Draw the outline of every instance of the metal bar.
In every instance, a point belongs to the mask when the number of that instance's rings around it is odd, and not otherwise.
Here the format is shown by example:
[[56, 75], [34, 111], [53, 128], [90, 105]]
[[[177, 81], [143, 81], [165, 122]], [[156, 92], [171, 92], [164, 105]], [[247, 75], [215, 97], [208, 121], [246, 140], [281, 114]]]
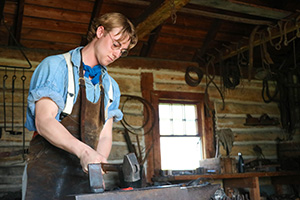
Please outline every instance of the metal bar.
[[134, 200], [140, 199], [147, 200], [153, 200], [151, 199], [160, 200], [171, 200], [175, 199], [196, 200], [206, 200], [210, 198], [221, 185], [212, 185], [185, 187], [181, 187], [177, 185], [166, 186], [160, 186], [144, 188], [139, 189], [135, 189], [127, 191], [121, 191], [123, 190], [104, 192], [105, 193], [91, 194], [71, 195], [64, 198], [67, 200], [99, 200], [97, 199], [106, 200], [112, 200], [110, 199], [119, 200], [125, 200], [129, 199]]

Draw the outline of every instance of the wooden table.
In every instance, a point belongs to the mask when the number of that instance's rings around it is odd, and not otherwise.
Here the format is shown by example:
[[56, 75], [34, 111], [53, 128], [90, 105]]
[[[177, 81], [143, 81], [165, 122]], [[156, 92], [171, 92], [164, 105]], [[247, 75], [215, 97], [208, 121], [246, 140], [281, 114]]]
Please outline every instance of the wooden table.
[[195, 180], [199, 178], [205, 178], [217, 180], [220, 179], [223, 181], [223, 186], [225, 190], [229, 187], [232, 188], [249, 188], [250, 196], [250, 200], [259, 200], [260, 198], [259, 178], [264, 177], [271, 177], [272, 184], [275, 186], [276, 190], [280, 192], [280, 188], [279, 185], [284, 184], [300, 184], [300, 172], [290, 171], [281, 171], [279, 172], [250, 172], [244, 173], [222, 174], [214, 174], [192, 175], [179, 175], [159, 177], [154, 177], [152, 180], [156, 182], [177, 182], [184, 181]]

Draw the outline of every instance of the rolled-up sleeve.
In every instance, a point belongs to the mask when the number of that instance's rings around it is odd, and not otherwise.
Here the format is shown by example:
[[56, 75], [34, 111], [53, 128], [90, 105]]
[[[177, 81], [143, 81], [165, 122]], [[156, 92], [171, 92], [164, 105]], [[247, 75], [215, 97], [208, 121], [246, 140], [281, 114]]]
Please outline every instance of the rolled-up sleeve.
[[66, 95], [65, 87], [67, 79], [66, 78], [66, 74], [67, 70], [65, 62], [62, 56], [50, 56], [42, 61], [33, 74], [31, 80], [30, 87], [27, 100], [27, 110], [26, 121], [25, 126], [30, 130], [36, 130], [34, 121], [35, 115], [35, 103], [42, 98], [47, 97], [54, 101], [58, 107], [58, 113], [55, 119], [59, 120], [59, 114], [63, 109], [65, 104], [64, 99]]
[[[122, 120], [123, 116], [123, 114], [119, 108], [120, 100], [120, 96], [121, 96], [119, 87], [117, 83], [113, 78], [109, 77], [111, 80], [112, 87], [113, 91], [113, 99], [110, 106], [108, 107], [108, 111], [106, 119], [113, 118], [115, 123], [119, 121]], [[108, 101], [111, 101], [111, 99], [108, 99]], [[108, 94], [105, 95], [108, 96]], [[107, 89], [106, 91], [108, 91]]]

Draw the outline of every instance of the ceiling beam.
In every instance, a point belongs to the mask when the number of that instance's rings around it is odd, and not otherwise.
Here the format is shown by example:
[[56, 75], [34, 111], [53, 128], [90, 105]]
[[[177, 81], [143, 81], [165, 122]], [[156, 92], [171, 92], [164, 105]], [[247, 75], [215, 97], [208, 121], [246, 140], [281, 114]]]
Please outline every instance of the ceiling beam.
[[92, 23], [95, 17], [98, 17], [100, 15], [101, 7], [102, 9], [103, 0], [95, 0], [95, 1], [92, 13], [91, 12], [91, 16], [88, 28], [87, 33], [85, 37], [82, 37], [81, 42], [81, 46], [83, 46], [87, 44], [87, 36]]
[[145, 20], [137, 24], [136, 27], [137, 34], [139, 38], [142, 38], [150, 34], [152, 30], [153, 30], [161, 24], [172, 15], [175, 11], [179, 10], [189, 2], [189, 0], [165, 0], [161, 5], [157, 7], [155, 11], [147, 16]]
[[157, 40], [162, 27], [162, 25], [160, 25], [151, 32], [148, 40], [145, 44], [144, 42], [141, 50], [140, 53], [141, 58], [142, 57], [149, 57], [151, 55]]
[[15, 24], [15, 28], [14, 35], [17, 42], [20, 42], [21, 37], [21, 33], [23, 20], [24, 8], [25, 0], [20, 0], [18, 1], [17, 14]]
[[240, 23], [256, 25], [270, 25], [274, 23], [272, 21], [262, 20], [257, 20], [246, 18], [239, 17], [222, 14], [200, 10], [185, 8], [183, 8], [179, 11], [186, 14], [197, 15], [212, 18], [218, 19], [235, 22]]
[[287, 17], [292, 14], [291, 12], [283, 10], [276, 9], [268, 7], [260, 6], [249, 3], [237, 1], [235, 0], [191, 0], [190, 3], [192, 4], [209, 7], [240, 13], [245, 14], [267, 18], [279, 20], [279, 19], [283, 19]]
[[[215, 62], [216, 63], [222, 61], [220, 60], [225, 60], [232, 57], [237, 55], [238, 54], [249, 50], [251, 45], [253, 47], [254, 47], [258, 46], [266, 42], [270, 42], [270, 40], [273, 40], [282, 37], [283, 40], [281, 44], [280, 42], [280, 45], [284, 45], [284, 35], [277, 29], [275, 30], [271, 30], [271, 37], [267, 37], [264, 41], [260, 38], [255, 38], [250, 46], [250, 42], [249, 43], [243, 44], [240, 45], [238, 49], [236, 45], [231, 46], [233, 47], [228, 49], [232, 49], [236, 49], [237, 50], [227, 51], [229, 50], [227, 49], [223, 51], [222, 52], [222, 56], [220, 59], [216, 59]], [[299, 22], [295, 24], [288, 23], [286, 27], [285, 34], [288, 34], [292, 32], [299, 31], [300, 24]], [[268, 34], [267, 28], [262, 30], [257, 31], [260, 32], [265, 32], [267, 36]], [[300, 19], [300, 14], [299, 17]]]
[[[256, 25], [269, 25], [273, 24], [273, 21], [271, 19], [270, 21], [266, 20], [256, 20], [252, 19], [244, 18], [233, 16], [217, 13], [206, 11], [182, 7], [184, 8], [178, 9], [178, 13], [191, 14], [212, 18], [218, 19], [235, 22], [240, 23]], [[148, 2], [137, 0], [113, 0], [111, 1], [127, 3], [134, 5], [148, 6], [151, 4]], [[192, 3], [198, 5], [203, 1], [201, 0], [190, 0], [189, 4], [190, 3]], [[140, 23], [144, 20], [139, 20], [139, 23]], [[211, 0], [203, 0], [208, 2]], [[135, 25], [138, 24], [138, 23], [135, 23]], [[143, 19], [146, 20], [146, 19], [147, 18]], [[151, 29], [150, 33], [152, 31]], [[211, 7], [213, 6], [212, 4]]]
[[2, 19], [4, 15], [3, 13], [4, 9], [5, 1], [7, 0], [2, 0], [0, 3], [0, 22], [2, 22]]
[[206, 52], [206, 51], [210, 44], [215, 38], [220, 28], [222, 20], [216, 19], [214, 19], [207, 33], [202, 46], [197, 50], [194, 56], [193, 60], [197, 60], [203, 56]]

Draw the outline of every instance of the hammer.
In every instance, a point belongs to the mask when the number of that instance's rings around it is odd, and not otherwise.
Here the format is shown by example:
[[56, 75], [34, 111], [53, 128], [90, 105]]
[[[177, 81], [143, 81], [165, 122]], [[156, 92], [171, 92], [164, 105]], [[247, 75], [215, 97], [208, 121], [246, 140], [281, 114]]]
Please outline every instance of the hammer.
[[119, 164], [97, 163], [89, 164], [88, 167], [89, 181], [91, 192], [96, 193], [100, 193], [104, 192], [105, 186], [104, 188], [102, 170], [105, 172], [110, 171], [124, 172], [123, 173], [124, 177], [124, 181], [129, 182], [134, 182], [139, 180], [140, 178], [140, 166], [134, 153], [130, 153], [126, 155], [125, 155], [123, 160], [123, 164]]

